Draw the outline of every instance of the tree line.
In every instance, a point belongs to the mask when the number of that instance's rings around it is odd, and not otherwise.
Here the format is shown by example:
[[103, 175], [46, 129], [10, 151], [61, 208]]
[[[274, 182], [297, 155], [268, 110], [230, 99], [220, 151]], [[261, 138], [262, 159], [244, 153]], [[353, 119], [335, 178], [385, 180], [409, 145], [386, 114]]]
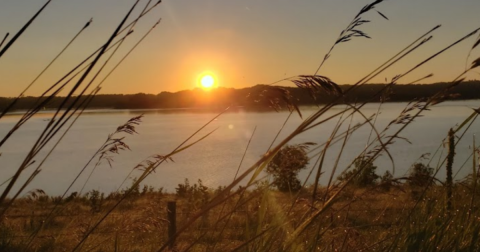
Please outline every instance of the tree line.
[[[296, 87], [284, 87], [261, 85], [239, 89], [221, 87], [211, 90], [194, 89], [175, 92], [162, 92], [158, 94], [147, 94], [143, 93], [133, 94], [98, 94], [91, 102], [88, 108], [97, 109], [164, 109], [187, 108], [220, 108], [241, 106], [246, 108], [259, 109], [271, 107], [276, 101], [281, 103], [286, 93], [290, 100], [299, 105], [312, 105], [331, 101], [334, 97], [325, 92], [319, 92], [314, 95], [304, 89]], [[410, 101], [430, 96], [444, 89], [449, 83], [393, 85], [386, 100], [387, 102], [395, 102]], [[343, 101], [354, 102], [379, 102], [386, 97], [375, 96], [386, 84], [367, 84], [356, 88], [343, 97]], [[452, 100], [480, 99], [480, 80], [462, 82], [451, 91], [455, 95], [448, 99]], [[45, 98], [41, 98], [28, 96], [20, 98], [12, 109], [17, 110], [23, 110], [31, 108], [34, 104]], [[44, 109], [57, 109], [64, 97], [55, 97], [46, 105]], [[0, 110], [4, 110], [15, 98], [0, 97]], [[347, 90], [352, 85], [340, 85], [341, 90]]]

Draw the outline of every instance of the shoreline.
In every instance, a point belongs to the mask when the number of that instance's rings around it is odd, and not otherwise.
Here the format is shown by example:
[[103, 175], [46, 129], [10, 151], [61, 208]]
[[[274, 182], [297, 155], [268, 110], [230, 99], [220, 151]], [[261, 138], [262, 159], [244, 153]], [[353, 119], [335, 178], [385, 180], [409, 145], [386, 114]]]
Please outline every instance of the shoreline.
[[[167, 114], [174, 113], [186, 113], [190, 112], [203, 113], [219, 113], [227, 108], [203, 107], [168, 108], [113, 108], [115, 107], [108, 108], [96, 107], [86, 109], [83, 113], [93, 114], [110, 113], [135, 112], [145, 112], [145, 114], [154, 113], [163, 113]], [[276, 110], [270, 107], [265, 108], [260, 106], [256, 107], [250, 106], [233, 106], [224, 112], [228, 113], [249, 112], [285, 112], [290, 111], [286, 108], [283, 108]], [[441, 106], [446, 103], [451, 102], [471, 102], [480, 101], [480, 97], [479, 99], [461, 99], [447, 100], [435, 106]], [[5, 116], [10, 116], [21, 115], [28, 110], [16, 110], [6, 113]], [[38, 115], [45, 114], [50, 114], [57, 111], [54, 109], [45, 109], [37, 113]], [[313, 104], [311, 105], [299, 105], [298, 107], [302, 109], [315, 109], [319, 107]], [[387, 101], [382, 104], [396, 104], [407, 103], [410, 101]], [[366, 104], [381, 104], [381, 102], [376, 101], [374, 102], [369, 102]], [[345, 105], [345, 103], [335, 105], [340, 106]], [[323, 105], [323, 103], [318, 105]], [[64, 111], [63, 109], [59, 111]]]

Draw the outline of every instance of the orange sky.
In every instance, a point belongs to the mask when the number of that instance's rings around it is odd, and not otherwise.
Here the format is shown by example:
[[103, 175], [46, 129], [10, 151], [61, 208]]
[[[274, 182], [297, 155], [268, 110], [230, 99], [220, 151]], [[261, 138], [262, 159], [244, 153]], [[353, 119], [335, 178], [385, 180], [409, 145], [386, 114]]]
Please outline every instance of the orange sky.
[[[197, 85], [199, 74], [210, 72], [215, 75], [219, 86], [238, 88], [269, 83], [297, 74], [313, 74], [321, 60], [339, 34], [362, 7], [373, 1], [359, 0], [261, 0], [228, 1], [224, 0], [164, 0], [161, 5], [140, 22], [114, 58], [113, 63], [119, 60], [161, 16], [162, 22], [103, 85], [102, 93], [154, 93], [192, 89]], [[434, 40], [420, 50], [374, 80], [381, 83], [406, 70], [457, 39], [480, 26], [480, 0], [453, 1], [449, 0], [405, 0], [401, 1], [386, 1], [376, 8], [389, 17], [388, 22], [374, 11], [363, 17], [372, 21], [360, 28], [373, 39], [357, 38], [336, 48], [320, 73], [340, 84], [354, 83], [419, 36], [438, 24], [443, 24], [442, 28], [434, 33]], [[90, 18], [94, 19], [92, 24], [26, 95], [37, 95], [97, 48], [105, 41], [134, 1], [128, 0], [66, 0], [53, 1], [21, 38], [0, 60], [0, 96], [14, 96], [20, 93]], [[427, 82], [450, 81], [465, 68], [467, 54], [477, 37], [473, 37], [426, 66], [414, 72], [403, 81], [407, 82], [432, 73], [436, 75]], [[8, 32], [15, 33], [46, 1], [34, 0], [3, 0], [0, 4], [0, 37]], [[470, 58], [470, 62], [480, 56], [480, 50], [475, 50]], [[142, 0], [134, 15], [138, 13], [147, 1]], [[472, 73], [469, 79], [480, 79], [477, 73]]]

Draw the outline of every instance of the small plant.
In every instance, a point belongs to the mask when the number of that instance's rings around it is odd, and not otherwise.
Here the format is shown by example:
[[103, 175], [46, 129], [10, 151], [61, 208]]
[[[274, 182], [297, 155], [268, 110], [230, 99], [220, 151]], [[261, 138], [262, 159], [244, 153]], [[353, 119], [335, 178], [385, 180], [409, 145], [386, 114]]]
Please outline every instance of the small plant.
[[32, 190], [27, 193], [27, 198], [32, 201], [40, 201], [47, 197], [48, 200], [48, 197], [45, 192], [41, 189], [34, 189], [36, 190]]
[[141, 192], [141, 195], [153, 194], [155, 192], [155, 188], [152, 186], [144, 185]]
[[280, 191], [285, 192], [291, 191], [294, 192], [300, 190], [301, 186], [301, 183], [297, 177], [298, 172], [306, 167], [309, 159], [306, 152], [306, 145], [286, 145], [277, 153], [269, 164], [266, 171], [273, 176], [273, 183]]
[[433, 175], [434, 169], [422, 163], [416, 162], [418, 163], [414, 163], [410, 170], [408, 184], [412, 186], [421, 187], [423, 187], [428, 185], [433, 182]]
[[77, 198], [78, 194], [78, 192], [72, 192], [65, 200], [65, 202], [69, 202], [72, 201]]
[[393, 185], [394, 181], [393, 180], [393, 175], [387, 170], [381, 178], [380, 185], [384, 190], [390, 190]]
[[[353, 170], [347, 171], [342, 172], [338, 178], [338, 180], [342, 181], [346, 181], [352, 178], [352, 185], [359, 187], [365, 187], [369, 186], [376, 185], [378, 180], [380, 177], [375, 173], [377, 168], [373, 163], [374, 162], [362, 157], [361, 157], [356, 159], [354, 163], [355, 167]], [[388, 179], [388, 176], [384, 179]]]
[[140, 195], [140, 185], [136, 183], [138, 179], [137, 177], [136, 177], [132, 179], [132, 183], [131, 187], [128, 187], [122, 190], [121, 192], [123, 195], [128, 194], [127, 197], [131, 198], [135, 198], [135, 197]]
[[104, 199], [104, 193], [101, 193], [97, 190], [92, 190], [86, 194], [86, 198], [88, 198], [91, 208], [92, 212], [99, 212], [103, 203]]
[[189, 180], [187, 179], [185, 179], [184, 184], [178, 184], [178, 187], [175, 188], [176, 192], [176, 195], [179, 197], [187, 197], [187, 195], [190, 191], [191, 185], [190, 187]]
[[157, 191], [158, 194], [161, 195], [165, 194], [166, 193], [166, 189], [165, 191], [164, 187], [159, 187]]
[[53, 203], [58, 204], [62, 204], [64, 202], [62, 197], [60, 196], [51, 196], [50, 199]]
[[187, 179], [186, 178], [184, 184], [178, 184], [178, 186], [176, 189], [176, 193], [178, 197], [187, 198], [199, 199], [203, 199], [208, 198], [208, 190], [209, 188], [207, 186], [203, 185], [202, 180], [198, 179], [198, 184], [196, 183], [192, 185], [190, 185], [189, 180]]
[[27, 199], [32, 202], [38, 202], [38, 203], [41, 208], [45, 208], [47, 204], [48, 205], [50, 197], [41, 189], [36, 189], [29, 191], [27, 194]]

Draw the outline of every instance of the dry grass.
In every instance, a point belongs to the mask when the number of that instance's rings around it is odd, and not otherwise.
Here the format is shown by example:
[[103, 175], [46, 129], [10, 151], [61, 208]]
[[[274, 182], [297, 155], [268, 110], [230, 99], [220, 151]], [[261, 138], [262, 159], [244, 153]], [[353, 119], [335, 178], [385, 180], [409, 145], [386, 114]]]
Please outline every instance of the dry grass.
[[[432, 186], [416, 207], [419, 189], [403, 184], [386, 191], [377, 186], [365, 188], [349, 187], [342, 191], [330, 208], [317, 218], [311, 226], [302, 234], [297, 243], [297, 249], [313, 251], [361, 251], [384, 250], [389, 247], [406, 220], [408, 229], [419, 229], [434, 222], [439, 227], [447, 222], [456, 233], [464, 230], [458, 221], [470, 210], [470, 193], [464, 188], [458, 185], [454, 193], [456, 209], [455, 215], [451, 221], [446, 218], [445, 199], [445, 189], [441, 186]], [[242, 251], [277, 250], [289, 233], [297, 227], [316, 209], [324, 204], [320, 201], [312, 205], [310, 199], [311, 189], [303, 189], [299, 198], [270, 189], [261, 189], [261, 194], [257, 194], [254, 199], [238, 206], [234, 203], [240, 198], [234, 195], [227, 202], [222, 212], [215, 210], [204, 216], [198, 222], [191, 226], [177, 238], [176, 249], [182, 251], [189, 247], [193, 251], [227, 251], [235, 249], [265, 230], [275, 230], [276, 235], [272, 237], [263, 237], [244, 246]], [[61, 208], [49, 222], [43, 222], [51, 209], [53, 209], [58, 199], [41, 196], [35, 199], [24, 198], [16, 201], [4, 218], [1, 229], [4, 234], [0, 242], [4, 250], [12, 251], [25, 245], [30, 236], [40, 229], [40, 231], [30, 249], [37, 249], [41, 251], [69, 251], [73, 249], [89, 229], [102, 215], [104, 211], [116, 203], [118, 195], [111, 195], [94, 203], [90, 195], [60, 202]], [[112, 212], [92, 234], [81, 248], [86, 251], [155, 251], [168, 240], [167, 230], [168, 224], [166, 208], [167, 202], [173, 200], [177, 201], [177, 221], [178, 225], [188, 222], [189, 218], [206, 203], [199, 200], [192, 200], [192, 194], [182, 197], [172, 194], [165, 194], [157, 192], [145, 192], [130, 197]], [[472, 225], [480, 226], [480, 214], [477, 210], [471, 218]], [[245, 197], [256, 194], [259, 190], [246, 192]], [[314, 249], [307, 246], [312, 242], [318, 243]], [[207, 197], [211, 197], [216, 193], [209, 189]], [[475, 202], [474, 209], [480, 208], [480, 203]], [[322, 187], [320, 196], [327, 191]], [[227, 225], [223, 232], [218, 228]], [[321, 234], [320, 240], [314, 238]], [[470, 232], [467, 237], [474, 236]], [[228, 223], [225, 216], [229, 216]]]

